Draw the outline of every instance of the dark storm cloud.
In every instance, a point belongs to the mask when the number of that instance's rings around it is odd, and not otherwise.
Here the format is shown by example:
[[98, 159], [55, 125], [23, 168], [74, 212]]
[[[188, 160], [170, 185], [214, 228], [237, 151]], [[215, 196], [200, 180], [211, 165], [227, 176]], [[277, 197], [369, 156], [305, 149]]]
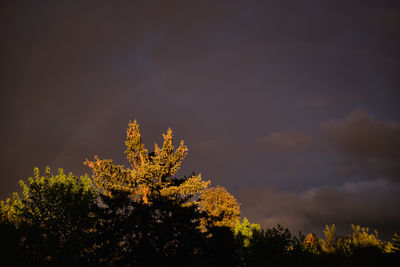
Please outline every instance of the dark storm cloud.
[[394, 181], [400, 181], [400, 124], [378, 121], [366, 113], [357, 111], [352, 113], [344, 120], [333, 120], [325, 122], [321, 124], [321, 129], [329, 142], [342, 152], [344, 158], [340, 162], [338, 172], [347, 177], [384, 178], [388, 178]]
[[315, 232], [321, 236], [324, 225], [329, 224], [336, 224], [340, 230], [349, 229], [350, 224], [358, 224], [385, 231], [385, 238], [389, 238], [392, 233], [398, 230], [398, 226], [400, 223], [400, 215], [397, 210], [400, 203], [400, 187], [381, 180], [364, 182], [346, 183], [341, 186], [322, 186], [311, 188], [307, 190], [299, 192], [294, 192], [261, 188], [243, 188], [239, 194], [239, 199], [243, 199], [242, 204], [243, 215], [250, 217], [254, 221], [259, 222], [266, 227], [272, 227], [279, 223], [295, 231], [299, 230], [303, 230], [307, 232]]
[[353, 112], [344, 121], [333, 120], [322, 123], [321, 128], [331, 142], [339, 148], [343, 153], [358, 157], [398, 158], [400, 158], [400, 125], [395, 123], [382, 122], [378, 121], [364, 112]]

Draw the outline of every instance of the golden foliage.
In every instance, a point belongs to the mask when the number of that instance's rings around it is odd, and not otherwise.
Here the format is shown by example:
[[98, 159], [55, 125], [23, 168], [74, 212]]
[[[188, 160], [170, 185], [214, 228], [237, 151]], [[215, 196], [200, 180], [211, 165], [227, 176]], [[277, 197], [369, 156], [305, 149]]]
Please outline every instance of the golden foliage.
[[92, 169], [93, 174], [93, 178], [96, 184], [106, 195], [110, 195], [113, 190], [130, 192], [131, 198], [148, 203], [150, 194], [157, 194], [172, 197], [181, 197], [190, 196], [200, 192], [208, 187], [209, 182], [202, 180], [201, 175], [194, 176], [184, 179], [177, 179], [173, 177], [179, 170], [183, 160], [187, 154], [188, 149], [182, 140], [179, 146], [176, 150], [173, 144], [173, 134], [171, 129], [168, 129], [166, 133], [162, 135], [164, 140], [162, 146], [154, 145], [154, 151], [149, 153], [142, 141], [139, 125], [136, 120], [129, 123], [126, 135], [126, 148], [125, 153], [131, 165], [131, 168], [127, 168], [121, 165], [114, 164], [112, 160], [108, 159], [101, 160], [96, 155], [94, 161], [85, 160], [85, 165]]
[[304, 249], [314, 254], [319, 254], [321, 249], [321, 242], [316, 236], [314, 233], [309, 233], [305, 239], [304, 238], [303, 245]]
[[362, 227], [358, 225], [351, 225], [352, 232], [344, 236], [339, 236], [336, 232], [336, 228], [334, 224], [330, 227], [327, 224], [324, 231], [325, 239], [320, 239], [321, 247], [322, 251], [330, 254], [337, 253], [345, 255], [351, 255], [358, 252], [363, 250], [374, 251], [379, 251], [385, 253], [391, 253], [393, 250], [393, 246], [390, 242], [386, 242], [379, 239], [377, 230], [374, 230], [373, 233], [369, 233], [369, 227]]
[[240, 215], [240, 205], [237, 201], [234, 196], [229, 193], [225, 188], [219, 186], [217, 187], [209, 188], [202, 193], [199, 198], [199, 203], [203, 211], [207, 212], [210, 216], [216, 219], [212, 224], [219, 227], [223, 226], [231, 228], [234, 228], [238, 219]]

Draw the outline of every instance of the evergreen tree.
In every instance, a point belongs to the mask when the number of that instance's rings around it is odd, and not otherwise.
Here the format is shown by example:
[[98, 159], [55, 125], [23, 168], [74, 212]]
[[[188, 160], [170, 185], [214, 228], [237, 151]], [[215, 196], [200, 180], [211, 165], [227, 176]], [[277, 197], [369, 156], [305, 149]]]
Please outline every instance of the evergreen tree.
[[150, 153], [142, 142], [138, 122], [129, 123], [125, 144], [127, 148], [125, 152], [131, 166], [130, 168], [115, 164], [109, 159], [101, 160], [96, 155], [94, 161], [85, 160], [85, 164], [92, 169], [94, 181], [103, 193], [101, 197], [105, 206], [100, 215], [103, 227], [99, 230], [103, 235], [96, 254], [97, 262], [107, 262], [117, 265], [129, 263], [144, 266], [163, 265], [174, 262], [185, 266], [193, 265], [192, 258], [200, 263], [208, 256], [214, 263], [225, 257], [214, 254], [212, 247], [217, 244], [224, 251], [223, 255], [232, 255], [232, 249], [224, 250], [228, 236], [233, 240], [233, 234], [230, 228], [222, 227], [227, 226], [232, 228], [239, 215], [239, 206], [234, 197], [221, 187], [207, 189], [210, 181], [203, 181], [200, 174], [179, 179], [175, 177], [187, 153], [187, 146], [181, 141], [179, 147], [175, 149], [173, 145], [173, 135], [170, 129], [163, 136], [164, 140], [162, 146], [154, 145], [154, 150]]
[[248, 266], [293, 266], [298, 263], [296, 262], [294, 257], [300, 249], [301, 245], [299, 239], [293, 236], [287, 228], [284, 228], [278, 224], [276, 227], [269, 229], [263, 229], [260, 231], [255, 231], [254, 230], [252, 240], [249, 247]]
[[102, 200], [104, 207], [99, 215], [102, 223], [99, 229], [101, 235], [98, 239], [97, 248], [93, 256], [98, 264], [103, 264], [107, 266], [126, 266], [130, 264], [137, 266], [194, 266], [196, 262], [201, 262], [204, 254], [205, 236], [201, 233], [199, 226], [201, 214], [196, 209], [196, 205], [182, 206], [183, 200], [162, 196], [150, 195], [147, 203], [131, 199], [128, 192], [121, 191], [117, 192], [113, 191], [111, 197], [103, 195]]
[[125, 168], [124, 166], [114, 164], [112, 160], [108, 159], [101, 160], [96, 155], [94, 161], [85, 161], [85, 164], [92, 169], [93, 174], [93, 178], [97, 186], [102, 190], [105, 195], [110, 195], [112, 190], [129, 192], [132, 199], [137, 200], [141, 200], [145, 203], [149, 203], [150, 196], [154, 194], [174, 198], [178, 197], [190, 199], [194, 195], [203, 191], [211, 183], [208, 181], [203, 181], [200, 174], [191, 176], [183, 179], [178, 179], [174, 177], [181, 165], [183, 160], [187, 154], [188, 149], [182, 140], [177, 150], [173, 145], [173, 137], [172, 130], [168, 129], [167, 133], [162, 135], [164, 140], [162, 146], [154, 145], [154, 151], [150, 152], [146, 149], [142, 141], [139, 125], [136, 120], [129, 124], [125, 143], [127, 148], [125, 152], [132, 168]]

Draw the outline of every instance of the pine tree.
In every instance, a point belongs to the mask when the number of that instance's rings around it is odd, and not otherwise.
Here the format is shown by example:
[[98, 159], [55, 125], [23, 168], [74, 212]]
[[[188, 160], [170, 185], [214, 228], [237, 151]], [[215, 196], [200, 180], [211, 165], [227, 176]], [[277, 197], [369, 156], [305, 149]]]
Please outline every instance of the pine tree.
[[125, 153], [131, 165], [131, 168], [127, 168], [122, 165], [114, 164], [112, 160], [108, 159], [99, 159], [96, 155], [94, 161], [85, 160], [85, 164], [92, 169], [94, 181], [104, 194], [111, 196], [113, 191], [118, 191], [129, 192], [132, 199], [138, 201], [148, 204], [151, 195], [155, 195], [164, 196], [172, 198], [186, 198], [188, 201], [192, 196], [205, 190], [211, 182], [203, 181], [200, 174], [181, 179], [173, 177], [179, 170], [183, 160], [187, 154], [188, 149], [182, 140], [176, 150], [173, 144], [173, 134], [170, 128], [163, 136], [164, 141], [161, 147], [156, 144], [154, 146], [154, 151], [150, 152], [147, 150], [142, 141], [139, 125], [135, 119], [134, 123], [130, 122], [127, 130], [127, 134], [125, 143], [127, 147]]

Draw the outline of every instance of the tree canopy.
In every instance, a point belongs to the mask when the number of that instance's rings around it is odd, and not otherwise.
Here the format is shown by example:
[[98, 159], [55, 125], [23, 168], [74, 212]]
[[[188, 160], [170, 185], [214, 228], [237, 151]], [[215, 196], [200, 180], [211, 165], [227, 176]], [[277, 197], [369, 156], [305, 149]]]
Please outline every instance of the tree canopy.
[[179, 147], [175, 149], [173, 142], [173, 134], [170, 128], [163, 136], [163, 142], [162, 146], [155, 144], [152, 152], [148, 151], [142, 141], [139, 125], [136, 121], [129, 123], [126, 136], [126, 148], [125, 153], [131, 165], [131, 168], [127, 168], [121, 165], [114, 164], [112, 160], [108, 159], [101, 160], [96, 155], [94, 161], [85, 160], [85, 164], [92, 169], [93, 174], [93, 178], [97, 186], [102, 189], [104, 194], [109, 195], [112, 190], [129, 192], [132, 198], [138, 200], [148, 203], [150, 195], [156, 194], [171, 197], [187, 197], [188, 199], [195, 194], [200, 193], [209, 186], [210, 181], [203, 181], [200, 174], [191, 176], [187, 178], [178, 179], [174, 176], [179, 170], [183, 160], [187, 154], [188, 148], [181, 140]]
[[84, 255], [90, 248], [89, 242], [93, 238], [95, 225], [97, 221], [96, 215], [97, 209], [97, 193], [90, 178], [86, 175], [78, 178], [70, 172], [67, 176], [61, 168], [56, 174], [52, 174], [50, 168], [46, 168], [44, 175], [40, 174], [39, 168], [35, 168], [33, 177], [28, 178], [28, 185], [21, 179], [22, 196], [15, 192], [12, 198], [0, 203], [1, 218], [2, 224], [8, 225], [9, 229], [14, 231], [17, 249], [13, 251], [19, 251], [20, 255], [18, 259], [22, 263], [43, 263], [52, 264], [85, 261]]
[[369, 228], [353, 224], [349, 233], [343, 236], [337, 232], [335, 225], [325, 226], [323, 239], [313, 233], [295, 236], [284, 226], [262, 229], [260, 225], [251, 223], [246, 217], [240, 222], [240, 205], [234, 196], [221, 186], [210, 187], [210, 181], [204, 181], [199, 173], [181, 178], [176, 177], [189, 148], [181, 141], [176, 149], [173, 144], [173, 134], [171, 128], [164, 134], [162, 146], [155, 144], [152, 151], [147, 150], [142, 141], [138, 122], [129, 123], [126, 136], [126, 154], [130, 167], [116, 164], [110, 159], [101, 159], [95, 156], [93, 161], [86, 160], [84, 164], [92, 170], [92, 178], [87, 175], [78, 177], [59, 169], [54, 175], [48, 167], [42, 174], [37, 167], [28, 182], [20, 181], [22, 194], [14, 193], [11, 198], [0, 202], [0, 254], [3, 266], [71, 266], [75, 265], [96, 266], [292, 266], [397, 266], [400, 258], [400, 240], [398, 232], [394, 234], [392, 243], [380, 240], [377, 231], [369, 232]]
[[219, 187], [210, 188], [206, 190], [200, 195], [199, 200], [200, 207], [208, 214], [208, 217], [213, 219], [212, 226], [235, 228], [236, 223], [239, 219], [240, 213], [240, 207], [237, 201], [225, 188], [218, 186]]

